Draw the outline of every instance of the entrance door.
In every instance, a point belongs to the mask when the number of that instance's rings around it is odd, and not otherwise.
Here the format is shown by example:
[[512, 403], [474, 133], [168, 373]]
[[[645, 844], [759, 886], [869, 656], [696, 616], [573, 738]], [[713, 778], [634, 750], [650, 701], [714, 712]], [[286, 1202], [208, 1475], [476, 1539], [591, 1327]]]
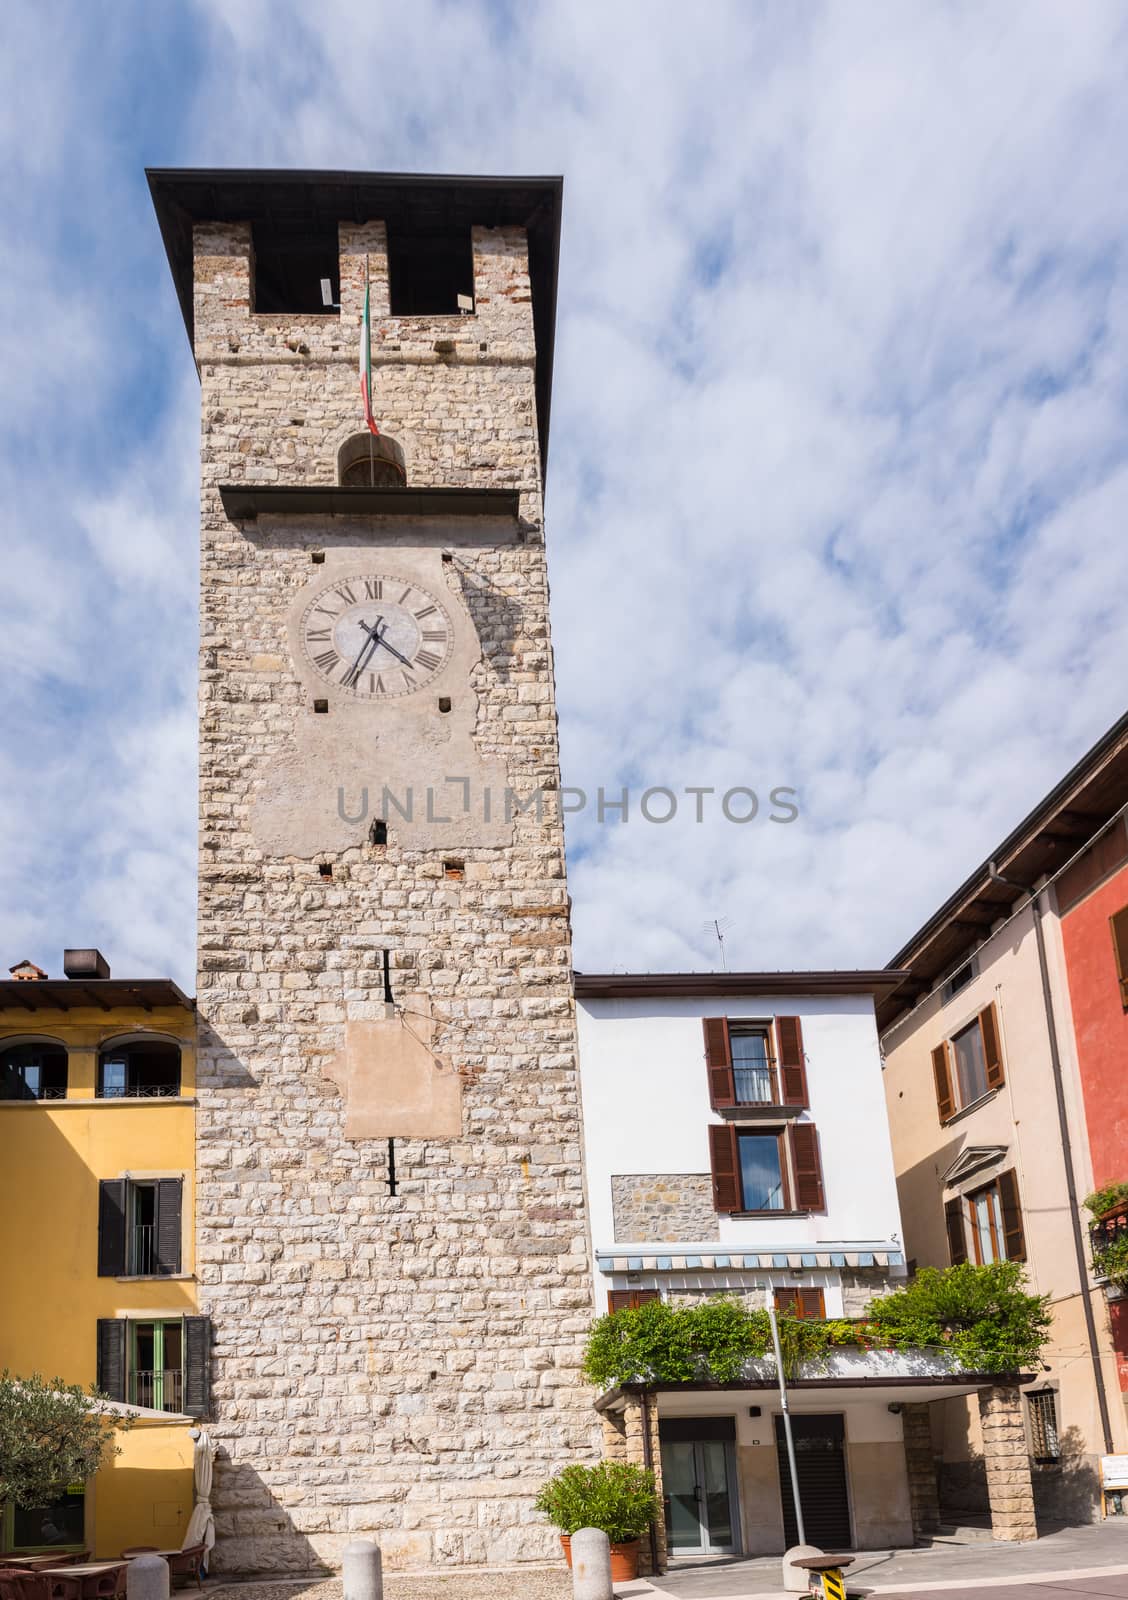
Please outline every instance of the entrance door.
[[[662, 1469], [668, 1546], [672, 1554], [730, 1553], [738, 1548], [735, 1508], [735, 1459], [733, 1438], [694, 1436], [693, 1419], [677, 1419], [675, 1425], [660, 1423]], [[734, 1433], [732, 1419], [702, 1419], [696, 1424], [700, 1432], [718, 1433], [717, 1423], [727, 1424], [728, 1431]]]
[[[807, 1542], [829, 1552], [852, 1547], [844, 1441], [844, 1420], [842, 1415], [793, 1415], [791, 1419], [800, 1496]], [[785, 1436], [782, 1416], [775, 1419], [777, 1451], [786, 1543], [788, 1549], [799, 1542]]]

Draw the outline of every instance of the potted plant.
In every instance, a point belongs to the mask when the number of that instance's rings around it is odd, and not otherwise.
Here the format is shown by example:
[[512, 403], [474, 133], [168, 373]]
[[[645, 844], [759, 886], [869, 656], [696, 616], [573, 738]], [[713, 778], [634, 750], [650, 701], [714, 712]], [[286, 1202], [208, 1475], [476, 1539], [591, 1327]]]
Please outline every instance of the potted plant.
[[661, 1511], [653, 1471], [622, 1463], [606, 1461], [595, 1466], [571, 1465], [542, 1485], [535, 1505], [560, 1532], [565, 1558], [571, 1566], [570, 1537], [581, 1528], [592, 1527], [606, 1532], [611, 1545], [612, 1580], [619, 1582], [631, 1580], [637, 1575], [639, 1539]]

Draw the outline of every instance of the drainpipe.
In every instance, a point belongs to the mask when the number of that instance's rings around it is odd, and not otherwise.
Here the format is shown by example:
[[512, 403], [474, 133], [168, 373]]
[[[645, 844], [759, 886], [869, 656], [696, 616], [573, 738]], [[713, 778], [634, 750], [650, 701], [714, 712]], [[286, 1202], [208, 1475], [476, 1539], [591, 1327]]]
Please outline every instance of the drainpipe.
[[[645, 1469], [652, 1470], [654, 1465], [650, 1428], [650, 1392], [644, 1389], [640, 1396], [642, 1428], [643, 1463]], [[658, 1544], [656, 1523], [652, 1520], [649, 1526], [649, 1539], [651, 1559], [651, 1571], [654, 1576], [659, 1576]]]
[[988, 864], [988, 877], [1004, 886], [1029, 895], [1033, 916], [1058, 1120], [1074, 1246], [1095, 1388], [1106, 1455], [1113, 1452], [1111, 1421], [1100, 1356], [1084, 1240], [1079, 1214], [1079, 1207], [1055, 1017], [1040, 903], [1040, 892], [1006, 878], [996, 870], [994, 861]]

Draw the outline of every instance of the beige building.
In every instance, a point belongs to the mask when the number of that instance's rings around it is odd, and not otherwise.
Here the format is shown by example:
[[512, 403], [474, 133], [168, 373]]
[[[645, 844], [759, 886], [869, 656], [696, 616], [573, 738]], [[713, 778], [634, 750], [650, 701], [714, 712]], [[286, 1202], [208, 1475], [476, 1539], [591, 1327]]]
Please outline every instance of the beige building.
[[[532, 1507], [540, 1482], [563, 1464], [596, 1456], [600, 1430], [578, 1370], [591, 1301], [542, 500], [552, 361], [561, 184], [557, 179], [465, 179], [373, 173], [151, 172], [149, 181], [201, 383], [200, 812], [196, 1257], [200, 1309], [211, 1318], [217, 1570], [303, 1571], [337, 1560], [350, 1537], [376, 1536], [388, 1565], [494, 1564], [553, 1555], [556, 1538]], [[358, 345], [370, 379], [371, 431], [358, 378]]]
[[[1025, 1418], [1038, 1509], [1049, 1517], [1088, 1520], [1099, 1507], [1099, 1457], [1128, 1449], [1128, 1433], [1106, 1298], [1091, 1272], [1085, 1197], [1095, 1186], [1062, 936], [1062, 914], [1101, 880], [1109, 833], [1128, 794], [1128, 725], [1121, 723], [1058, 785], [894, 957], [889, 966], [908, 969], [911, 977], [878, 1005], [887, 1103], [910, 1268], [961, 1262], [1023, 1261], [1033, 1289], [1050, 1297], [1054, 1327], [1041, 1372], [1024, 1386]], [[943, 1504], [952, 1513], [985, 1509], [983, 1450], [977, 1408], [963, 1400], [947, 1400], [931, 1407]]]

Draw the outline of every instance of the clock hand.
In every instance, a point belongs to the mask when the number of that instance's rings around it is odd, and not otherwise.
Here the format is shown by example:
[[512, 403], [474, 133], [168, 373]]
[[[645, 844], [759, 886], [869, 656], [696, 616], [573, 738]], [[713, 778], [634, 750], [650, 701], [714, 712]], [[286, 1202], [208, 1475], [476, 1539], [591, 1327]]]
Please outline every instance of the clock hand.
[[375, 630], [376, 644], [378, 645], [382, 644], [406, 667], [411, 668], [412, 662], [398, 651], [383, 635], [378, 633], [379, 625], [379, 621]]
[[371, 630], [363, 620], [358, 619], [358, 625], [364, 632], [366, 637], [351, 668], [342, 681], [347, 686], [354, 684], [367, 661], [379, 642], [379, 629], [383, 619], [379, 616]]

